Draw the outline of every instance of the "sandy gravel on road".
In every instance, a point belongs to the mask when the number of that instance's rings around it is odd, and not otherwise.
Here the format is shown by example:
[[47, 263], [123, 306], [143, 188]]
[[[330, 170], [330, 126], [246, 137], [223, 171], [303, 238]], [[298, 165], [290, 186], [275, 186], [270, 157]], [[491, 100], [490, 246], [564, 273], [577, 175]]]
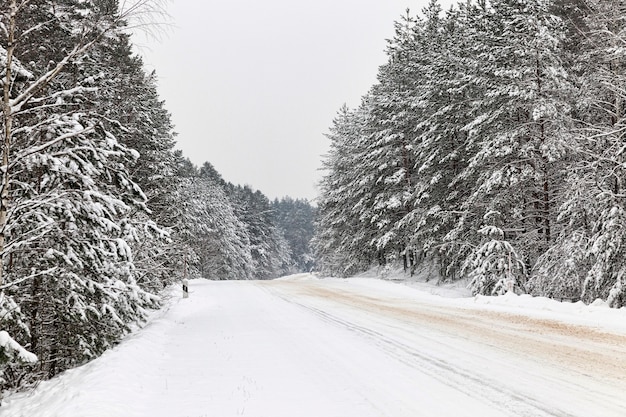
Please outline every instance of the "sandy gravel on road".
[[358, 289], [334, 288], [316, 281], [273, 281], [262, 284], [280, 291], [314, 299], [321, 299], [356, 309], [384, 315], [400, 321], [413, 323], [415, 327], [449, 334], [506, 351], [512, 354], [534, 359], [552, 366], [557, 365], [563, 369], [606, 381], [611, 380], [618, 384], [626, 384], [626, 335], [609, 333], [588, 327], [519, 315], [476, 309], [460, 308], [424, 303], [409, 302], [405, 299], [374, 298], [370, 295], [359, 294]]

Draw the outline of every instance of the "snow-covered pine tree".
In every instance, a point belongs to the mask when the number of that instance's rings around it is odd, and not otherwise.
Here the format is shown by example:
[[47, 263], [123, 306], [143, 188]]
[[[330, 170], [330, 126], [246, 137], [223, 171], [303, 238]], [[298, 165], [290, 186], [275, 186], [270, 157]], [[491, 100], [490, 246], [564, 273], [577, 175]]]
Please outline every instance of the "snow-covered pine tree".
[[85, 63], [94, 47], [121, 28], [124, 16], [115, 8], [105, 8], [105, 2], [47, 1], [43, 0], [23, 1], [11, 0], [2, 9], [2, 30], [0, 37], [2, 48], [2, 173], [0, 181], [0, 306], [2, 325], [15, 340], [40, 358], [34, 369], [25, 368], [14, 362], [2, 363], [3, 387], [52, 375], [95, 356], [116, 342], [128, 329], [128, 324], [145, 316], [145, 306], [154, 305], [155, 298], [141, 289], [135, 280], [132, 254], [128, 242], [135, 238], [135, 230], [130, 219], [132, 210], [145, 210], [145, 198], [139, 186], [132, 181], [125, 168], [138, 157], [135, 152], [120, 143], [96, 108], [98, 79], [89, 72]]
[[364, 128], [368, 135], [363, 138], [365, 149], [360, 164], [361, 168], [373, 177], [371, 183], [357, 182], [363, 197], [359, 203], [361, 220], [372, 225], [375, 231], [369, 244], [379, 252], [382, 258], [395, 259], [408, 254], [410, 231], [405, 227], [399, 227], [398, 222], [412, 210], [411, 199], [415, 185], [414, 128], [421, 116], [417, 101], [418, 94], [417, 89], [422, 75], [411, 62], [422, 59], [416, 46], [417, 40], [416, 22], [408, 10], [400, 21], [395, 23], [396, 32], [388, 47], [388, 62], [379, 68], [378, 83], [370, 90], [368, 116]]
[[273, 210], [270, 201], [260, 191], [252, 189], [248, 186], [231, 187], [230, 197], [233, 202], [238, 219], [243, 222], [246, 226], [250, 243], [250, 248], [253, 261], [254, 278], [263, 279], [275, 278], [285, 274], [289, 268], [290, 251], [282, 233], [275, 223]]
[[510, 243], [504, 239], [504, 233], [498, 223], [501, 223], [500, 213], [494, 212], [487, 212], [484, 217], [485, 222], [478, 232], [484, 238], [471, 253], [463, 266], [463, 270], [470, 280], [470, 287], [473, 294], [500, 295], [510, 291], [519, 291], [524, 287], [526, 275], [524, 262]]
[[228, 184], [214, 166], [209, 162], [205, 161], [199, 169], [198, 173], [200, 177], [206, 178], [210, 180], [215, 184], [220, 186], [226, 191], [228, 187]]
[[314, 267], [315, 261], [310, 244], [314, 231], [313, 220], [314, 222], [315, 209], [308, 200], [300, 199], [295, 199], [288, 197], [284, 197], [279, 200], [277, 199], [272, 203], [272, 207], [276, 224], [285, 238], [291, 254], [290, 267], [289, 273], [304, 272], [308, 272]]
[[576, 112], [577, 129], [575, 139], [571, 144], [576, 156], [571, 170], [572, 177], [583, 192], [573, 194], [567, 201], [564, 218], [572, 223], [571, 213], [584, 212], [585, 226], [574, 231], [587, 244], [584, 261], [579, 263], [586, 271], [581, 294], [584, 301], [590, 302], [597, 298], [606, 299], [612, 307], [626, 306], [626, 263], [625, 259], [626, 243], [626, 204], [624, 200], [626, 183], [624, 135], [626, 131], [626, 94], [623, 88], [626, 83], [626, 52], [623, 46], [626, 41], [626, 5], [622, 2], [589, 1], [577, 9], [579, 19], [570, 21], [581, 40], [578, 46], [576, 60], [580, 94], [577, 101]]
[[127, 35], [121, 34], [116, 37], [110, 37], [92, 50], [88, 58], [94, 78], [100, 79], [97, 97], [97, 108], [108, 127], [121, 142], [137, 151], [140, 155], [132, 165], [128, 167], [131, 179], [137, 183], [146, 195], [146, 205], [150, 211], [139, 210], [133, 214], [133, 221], [137, 229], [136, 239], [130, 244], [134, 254], [136, 276], [143, 288], [158, 291], [176, 278], [176, 262], [180, 260], [181, 251], [168, 237], [170, 227], [180, 213], [180, 209], [177, 203], [177, 179], [175, 175], [175, 159], [173, 155], [174, 137], [171, 118], [158, 96], [156, 73], [146, 74], [141, 59], [132, 52], [130, 41]]
[[563, 191], [559, 186], [563, 183], [562, 161], [567, 157], [566, 144], [569, 111], [567, 74], [561, 60], [564, 28], [561, 21], [549, 11], [550, 3], [542, 0], [513, 1], [504, 0], [492, 2], [492, 9], [486, 9], [485, 18], [474, 22], [476, 34], [482, 39], [472, 52], [473, 60], [470, 64], [471, 83], [482, 89], [483, 94], [475, 98], [472, 111], [473, 119], [463, 127], [468, 135], [466, 149], [475, 150], [460, 178], [476, 178], [476, 185], [463, 205], [464, 215], [459, 223], [471, 233], [478, 232], [482, 212], [499, 211], [504, 217], [504, 238], [513, 244], [528, 266], [532, 266], [540, 255], [549, 248], [557, 234], [555, 222]]
[[422, 11], [423, 17], [414, 28], [413, 40], [404, 72], [413, 78], [412, 92], [408, 97], [411, 104], [412, 124], [410, 148], [414, 165], [412, 186], [408, 188], [408, 201], [406, 213], [402, 219], [396, 222], [396, 229], [404, 230], [415, 258], [421, 258], [426, 254], [436, 259], [443, 277], [456, 277], [460, 268], [463, 241], [445, 238], [458, 217], [459, 209], [458, 202], [466, 188], [454, 180], [465, 166], [465, 134], [461, 129], [467, 119], [469, 85], [464, 61], [468, 40], [461, 21], [459, 12], [452, 10], [444, 17], [438, 1], [434, 0]]
[[237, 216], [235, 208], [230, 199], [220, 184], [215, 184], [213, 180], [201, 176], [196, 168], [187, 160], [181, 160], [177, 174], [181, 176], [178, 193], [182, 210], [173, 227], [174, 231], [173, 237], [178, 246], [185, 249], [181, 256], [187, 257], [187, 261], [200, 277], [215, 280], [252, 279], [254, 271], [250, 240], [246, 226]]
[[323, 162], [324, 175], [320, 183], [320, 194], [315, 224], [315, 234], [312, 241], [318, 268], [322, 273], [334, 276], [347, 276], [366, 269], [378, 258], [376, 250], [370, 245], [376, 232], [375, 226], [359, 217], [364, 203], [370, 199], [372, 192], [366, 185], [375, 182], [375, 173], [365, 171], [361, 163], [361, 159], [366, 151], [364, 144], [364, 128], [369, 108], [368, 99], [366, 95], [360, 107], [355, 110], [349, 110], [345, 105], [339, 110], [327, 135], [330, 141], [330, 149]]

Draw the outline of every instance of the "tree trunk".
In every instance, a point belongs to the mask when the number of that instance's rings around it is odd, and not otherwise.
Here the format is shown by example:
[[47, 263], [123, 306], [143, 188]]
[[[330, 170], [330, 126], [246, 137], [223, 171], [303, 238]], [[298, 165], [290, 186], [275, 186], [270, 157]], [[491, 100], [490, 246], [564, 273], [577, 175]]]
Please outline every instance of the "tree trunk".
[[0, 187], [0, 286], [4, 285], [4, 253], [6, 238], [6, 228], [9, 199], [9, 156], [12, 137], [13, 111], [11, 104], [10, 97], [12, 82], [12, 73], [11, 69], [15, 45], [15, 34], [17, 5], [15, 0], [11, 0], [9, 8], [10, 9], [7, 45], [5, 68], [5, 76], [3, 90], [2, 108], [4, 128], [4, 137], [2, 143], [2, 159]]

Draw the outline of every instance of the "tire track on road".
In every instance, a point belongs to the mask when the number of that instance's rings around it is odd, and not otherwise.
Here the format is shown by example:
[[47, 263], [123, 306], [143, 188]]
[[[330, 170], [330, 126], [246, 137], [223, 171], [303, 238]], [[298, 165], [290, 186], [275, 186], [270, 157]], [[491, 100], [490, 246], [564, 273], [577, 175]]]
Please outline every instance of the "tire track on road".
[[534, 399], [503, 388], [497, 381], [491, 381], [482, 376], [475, 376], [471, 371], [460, 368], [443, 359], [424, 354], [409, 345], [390, 338], [384, 334], [342, 319], [314, 307], [281, 297], [285, 300], [297, 305], [315, 314], [326, 322], [339, 326], [368, 338], [397, 360], [441, 382], [475, 398], [479, 397], [505, 412], [515, 416], [540, 417], [576, 417], [571, 414], [547, 408], [538, 403]]
[[621, 384], [626, 384], [626, 335], [613, 334], [587, 327], [525, 316], [484, 310], [459, 308], [447, 306], [441, 307], [430, 304], [406, 305], [406, 300], [380, 299], [353, 293], [340, 292], [312, 284], [293, 289], [304, 295], [329, 300], [365, 311], [377, 311], [381, 313], [409, 323], [422, 325], [440, 331], [446, 331], [473, 341], [478, 341], [517, 354], [521, 353], [544, 361], [552, 365], [556, 362], [564, 369], [570, 371], [574, 370], [584, 375], [596, 375], [611, 379]]
[[[539, 355], [547, 363], [557, 358], [560, 365], [571, 365], [572, 358], [581, 358], [586, 362], [573, 367], [576, 371], [588, 376], [590, 369], [594, 375], [610, 370], [611, 378], [623, 382], [622, 360], [626, 361], [626, 354], [617, 357], [617, 362], [606, 353], [590, 354], [588, 350], [571, 346], [571, 338], [579, 337], [596, 345], [600, 344], [614, 354], [619, 355], [623, 351], [626, 338], [619, 335], [607, 334], [592, 329], [528, 317], [503, 314], [489, 311], [455, 309], [451, 312], [431, 305], [410, 308], [389, 304], [395, 300], [383, 300], [373, 297], [326, 288], [318, 284], [302, 283], [280, 283], [276, 285], [264, 285], [273, 293], [286, 301], [308, 310], [327, 322], [346, 329], [367, 338], [397, 360], [424, 373], [441, 382], [475, 398], [479, 398], [512, 415], [534, 417], [572, 417], [579, 416], [554, 405], [547, 405], [541, 400], [499, 380], [491, 378], [484, 372], [477, 374], [475, 369], [464, 367], [457, 357], [451, 361], [442, 356], [424, 352], [401, 337], [395, 337], [384, 329], [386, 333], [360, 324], [314, 305], [300, 297], [334, 302], [373, 315], [382, 314], [400, 322], [397, 328], [406, 330], [406, 322], [418, 329], [422, 326], [485, 345], [489, 348], [516, 354], [522, 353], [525, 359]], [[548, 386], [562, 386], [574, 392], [587, 392], [589, 388], [574, 380], [565, 380], [562, 376], [550, 378], [545, 374], [537, 377]], [[616, 415], [621, 415], [619, 406], [612, 390], [608, 392], [599, 391], [593, 392], [594, 399], [615, 411]], [[429, 343], [442, 344], [440, 335], [427, 335], [422, 332], [419, 338], [428, 339]], [[549, 340], [553, 336], [564, 339], [556, 343]], [[391, 324], [387, 321], [382, 324], [388, 328]], [[538, 336], [531, 329], [539, 329]], [[571, 370], [572, 366], [565, 366], [564, 370]], [[294, 293], [301, 298], [294, 298]]]

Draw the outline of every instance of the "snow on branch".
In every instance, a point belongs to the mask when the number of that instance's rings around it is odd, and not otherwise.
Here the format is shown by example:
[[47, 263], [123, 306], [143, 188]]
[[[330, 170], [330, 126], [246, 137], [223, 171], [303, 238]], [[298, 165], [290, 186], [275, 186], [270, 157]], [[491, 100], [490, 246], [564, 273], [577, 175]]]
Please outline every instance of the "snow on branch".
[[[93, 93], [98, 91], [98, 87], [86, 87], [81, 85], [65, 90], [58, 91], [48, 96], [32, 99], [31, 103], [36, 105], [45, 102], [55, 100], [57, 105], [67, 104], [58, 101], [64, 98], [73, 96], [77, 94], [88, 93]], [[41, 107], [37, 107], [38, 109]]]
[[9, 335], [6, 331], [2, 330], [0, 333], [0, 348], [5, 351], [12, 352], [16, 352], [19, 359], [25, 362], [34, 363], [38, 361], [38, 359], [36, 355], [30, 352], [25, 349]]
[[[11, 59], [11, 72], [16, 74], [20, 77], [26, 80], [34, 79], [34, 75], [23, 66], [18, 59], [12, 56]], [[0, 46], [0, 64], [4, 69], [7, 66], [8, 54], [7, 50], [4, 47]], [[4, 79], [0, 79], [0, 84], [4, 83]]]
[[97, 42], [98, 37], [83, 45], [77, 45], [52, 69], [41, 76], [26, 88], [19, 96], [12, 100], [10, 100], [10, 105], [14, 112], [20, 111], [22, 106], [33, 98], [35, 94], [51, 82], [64, 68], [68, 64], [73, 61], [73, 59], [82, 54], [92, 47]]
[[59, 268], [55, 267], [29, 275], [16, 280], [5, 284], [1, 286], [0, 285], [0, 290], [3, 290], [9, 288], [13, 286], [21, 283], [30, 279], [32, 279], [38, 276], [46, 275], [51, 274], [57, 270]]
[[11, 165], [12, 166], [14, 165], [24, 158], [33, 154], [41, 152], [50, 147], [58, 143], [69, 139], [78, 136], [93, 132], [95, 130], [95, 126], [92, 125], [82, 129], [83, 130], [76, 130], [59, 136], [54, 139], [47, 142], [39, 146], [28, 148], [26, 151], [15, 156], [14, 161]]

